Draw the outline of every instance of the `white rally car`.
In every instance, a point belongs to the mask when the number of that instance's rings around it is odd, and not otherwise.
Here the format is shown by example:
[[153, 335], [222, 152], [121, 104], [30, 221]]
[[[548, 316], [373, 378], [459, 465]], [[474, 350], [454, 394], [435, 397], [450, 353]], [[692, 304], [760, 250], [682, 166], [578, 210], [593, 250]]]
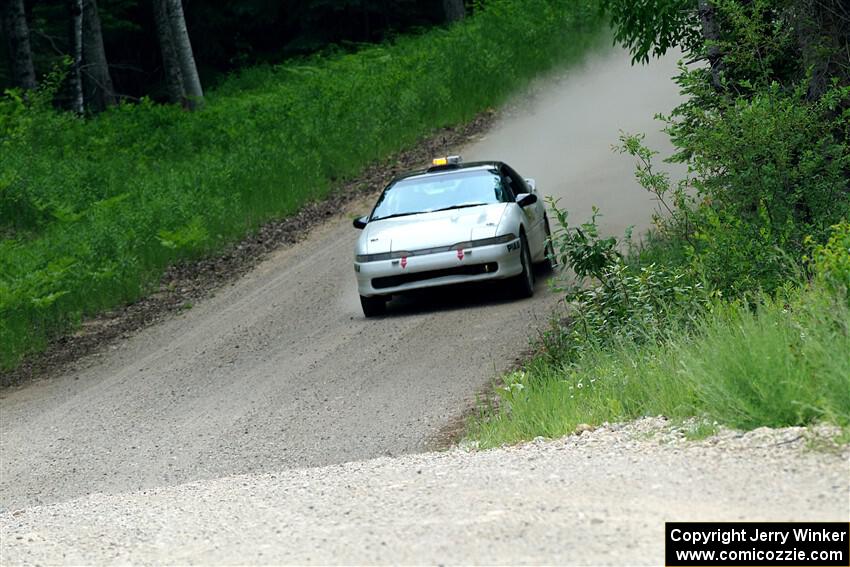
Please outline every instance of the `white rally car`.
[[432, 168], [397, 177], [385, 188], [370, 215], [356, 219], [353, 226], [364, 230], [356, 244], [354, 264], [363, 312], [367, 318], [382, 314], [391, 295], [422, 288], [498, 279], [509, 280], [519, 297], [530, 297], [534, 291], [533, 262], [551, 262], [550, 228], [544, 205], [532, 179], [524, 179], [506, 164], [494, 161], [463, 164], [458, 156], [434, 159]]

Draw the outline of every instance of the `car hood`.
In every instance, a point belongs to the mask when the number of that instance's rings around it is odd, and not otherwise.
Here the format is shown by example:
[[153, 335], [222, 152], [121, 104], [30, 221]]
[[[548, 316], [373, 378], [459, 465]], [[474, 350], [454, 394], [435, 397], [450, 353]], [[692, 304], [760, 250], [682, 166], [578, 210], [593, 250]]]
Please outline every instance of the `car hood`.
[[488, 205], [413, 215], [370, 222], [366, 227], [360, 240], [359, 253], [371, 254], [449, 246], [463, 241], [494, 237], [507, 206], [506, 202]]

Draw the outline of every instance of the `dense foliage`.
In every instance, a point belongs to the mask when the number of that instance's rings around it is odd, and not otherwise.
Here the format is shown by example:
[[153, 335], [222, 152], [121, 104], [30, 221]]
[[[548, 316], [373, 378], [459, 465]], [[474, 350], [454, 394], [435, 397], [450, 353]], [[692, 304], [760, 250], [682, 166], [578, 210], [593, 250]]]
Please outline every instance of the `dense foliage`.
[[584, 50], [596, 37], [602, 22], [594, 2], [572, 3], [567, 10], [556, 0], [491, 1], [486, 10], [458, 25], [341, 55], [322, 56], [247, 69], [208, 94], [206, 106], [194, 113], [145, 101], [137, 105], [125, 104], [88, 120], [49, 109], [51, 80], [25, 102], [13, 95], [0, 102], [0, 364], [0, 368], [15, 365], [23, 354], [41, 348], [49, 337], [76, 325], [83, 316], [135, 299], [156, 283], [168, 263], [208, 251], [241, 236], [269, 218], [292, 214], [302, 203], [325, 195], [334, 181], [354, 174], [366, 164], [408, 146], [434, 128], [462, 122], [503, 99], [535, 74]]
[[599, 234], [594, 219], [580, 226], [570, 226], [566, 213], [555, 208], [559, 226], [553, 238], [558, 257], [580, 280], [568, 279], [560, 284], [570, 309], [566, 323], [561, 319], [543, 338], [541, 352], [524, 371], [510, 374], [500, 390], [503, 404], [477, 420], [472, 433], [486, 444], [571, 432], [575, 425], [656, 415], [743, 427], [802, 425], [827, 421], [850, 427], [850, 147], [850, 14], [840, 2], [738, 0], [607, 0], [618, 37], [640, 61], [678, 45], [692, 64], [682, 66], [677, 80], [685, 101], [664, 119], [677, 152], [672, 159], [688, 166], [689, 178], [675, 185], [653, 166], [654, 153], [639, 135], [622, 135], [619, 151], [636, 159], [638, 183], [657, 198], [662, 207], [643, 248]]

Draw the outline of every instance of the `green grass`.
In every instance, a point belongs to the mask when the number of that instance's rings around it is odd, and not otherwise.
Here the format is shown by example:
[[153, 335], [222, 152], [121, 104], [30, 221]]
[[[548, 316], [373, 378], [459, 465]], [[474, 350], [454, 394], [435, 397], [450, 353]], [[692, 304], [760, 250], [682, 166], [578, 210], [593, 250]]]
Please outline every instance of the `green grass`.
[[47, 105], [27, 107], [12, 96], [0, 102], [0, 370], [12, 368], [27, 354], [43, 348], [49, 339], [74, 327], [86, 316], [138, 298], [155, 286], [167, 264], [214, 250], [247, 234], [268, 219], [289, 216], [307, 201], [322, 198], [337, 181], [354, 175], [364, 166], [411, 145], [436, 128], [465, 122], [481, 111], [502, 102], [535, 75], [578, 56], [599, 40], [604, 23], [595, 0], [565, 3], [554, 0], [492, 0], [482, 12], [460, 24], [340, 56], [319, 57], [250, 69], [232, 77], [209, 94], [204, 108], [196, 113], [150, 103], [124, 105], [88, 121], [50, 110]]
[[496, 446], [541, 436], [556, 437], [573, 432], [578, 424], [627, 421], [644, 416], [664, 415], [678, 421], [695, 417], [705, 424], [693, 432], [695, 439], [709, 434], [714, 422], [746, 430], [762, 426], [782, 427], [827, 422], [850, 427], [850, 311], [846, 300], [823, 290], [797, 290], [791, 300], [762, 299], [754, 309], [735, 303], [716, 302], [691, 332], [671, 330], [666, 341], [646, 344], [625, 339], [587, 350], [571, 361], [540, 355], [531, 361], [524, 372], [509, 375], [500, 390], [502, 401], [499, 408], [486, 412], [471, 423], [469, 434], [484, 446]]

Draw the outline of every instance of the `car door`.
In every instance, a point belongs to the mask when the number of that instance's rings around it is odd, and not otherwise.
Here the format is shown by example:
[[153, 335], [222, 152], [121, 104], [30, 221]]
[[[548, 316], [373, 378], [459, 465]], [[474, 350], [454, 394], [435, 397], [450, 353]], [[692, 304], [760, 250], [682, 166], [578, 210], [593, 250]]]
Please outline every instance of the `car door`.
[[532, 193], [536, 195], [538, 199], [536, 203], [531, 206], [535, 208], [535, 218], [542, 220], [537, 225], [540, 242], [540, 256], [534, 256], [535, 261], [544, 259], [546, 254], [546, 247], [549, 236], [546, 225], [546, 205], [544, 199], [544, 195], [538, 190], [534, 179], [526, 179], [526, 184]]
[[545, 214], [545, 206], [535, 188], [529, 186], [523, 178], [507, 165], [502, 165], [502, 173], [506, 182], [510, 187], [515, 197], [523, 193], [533, 193], [539, 198], [536, 204], [521, 208], [526, 220], [525, 222], [531, 255], [536, 259], [540, 258], [541, 252], [544, 248], [546, 239], [544, 222]]

